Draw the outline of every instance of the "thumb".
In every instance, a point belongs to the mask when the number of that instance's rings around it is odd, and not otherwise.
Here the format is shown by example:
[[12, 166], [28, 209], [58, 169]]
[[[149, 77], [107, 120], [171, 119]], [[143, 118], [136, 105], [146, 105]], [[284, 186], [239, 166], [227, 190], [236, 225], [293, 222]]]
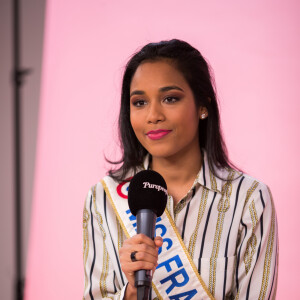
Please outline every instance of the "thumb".
[[159, 248], [161, 247], [163, 243], [163, 239], [159, 236], [157, 236], [156, 238], [155, 236], [154, 242], [156, 247]]

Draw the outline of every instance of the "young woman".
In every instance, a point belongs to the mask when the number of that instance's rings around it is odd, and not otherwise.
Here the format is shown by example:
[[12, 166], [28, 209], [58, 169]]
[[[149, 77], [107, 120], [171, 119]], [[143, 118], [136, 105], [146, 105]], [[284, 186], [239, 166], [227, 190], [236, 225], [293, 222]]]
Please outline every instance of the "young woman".
[[[228, 159], [221, 133], [217, 100], [208, 66], [200, 52], [187, 43], [179, 40], [171, 40], [146, 45], [129, 60], [123, 78], [119, 127], [123, 155], [120, 169], [110, 171], [108, 176], [91, 188], [85, 201], [83, 224], [85, 282], [84, 299], [137, 299], [137, 291], [134, 285], [134, 271], [141, 269], [153, 270], [153, 286], [150, 299], [275, 299], [278, 263], [278, 245], [276, 215], [271, 193], [266, 185], [236, 169]], [[168, 193], [167, 208], [158, 223], [154, 241], [141, 234], [136, 235], [134, 229], [134, 218], [128, 209], [127, 190], [131, 177], [142, 169], [151, 169], [161, 174], [167, 183]]]

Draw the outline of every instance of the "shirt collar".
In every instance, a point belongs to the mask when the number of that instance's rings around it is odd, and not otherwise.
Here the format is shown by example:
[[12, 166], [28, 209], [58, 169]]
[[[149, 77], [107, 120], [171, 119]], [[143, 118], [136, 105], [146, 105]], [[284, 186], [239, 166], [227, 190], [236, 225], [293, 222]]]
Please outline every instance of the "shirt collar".
[[[199, 184], [205, 187], [210, 190], [214, 191], [215, 192], [221, 193], [223, 182], [224, 181], [214, 175], [210, 169], [209, 165], [208, 160], [207, 154], [205, 150], [200, 151], [202, 152], [203, 162], [200, 170], [198, 174], [198, 178], [197, 179]], [[221, 170], [216, 169], [218, 172], [218, 176], [222, 178], [226, 174], [222, 174]]]

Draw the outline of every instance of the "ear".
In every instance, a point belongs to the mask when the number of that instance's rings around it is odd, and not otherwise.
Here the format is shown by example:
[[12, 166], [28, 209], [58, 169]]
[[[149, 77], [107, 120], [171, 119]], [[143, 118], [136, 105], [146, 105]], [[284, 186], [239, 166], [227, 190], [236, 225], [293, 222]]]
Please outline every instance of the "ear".
[[198, 110], [198, 113], [199, 119], [203, 120], [208, 117], [208, 112], [206, 107], [202, 106], [200, 106]]

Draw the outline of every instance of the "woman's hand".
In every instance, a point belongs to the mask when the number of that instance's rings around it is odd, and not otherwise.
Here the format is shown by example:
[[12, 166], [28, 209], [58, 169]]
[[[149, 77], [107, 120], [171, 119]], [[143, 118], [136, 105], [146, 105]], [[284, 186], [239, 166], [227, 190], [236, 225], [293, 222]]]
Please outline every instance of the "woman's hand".
[[[162, 245], [163, 241], [161, 237], [155, 237], [154, 241], [145, 235], [143, 234], [138, 234], [124, 241], [123, 246], [120, 248], [119, 253], [121, 267], [129, 283], [126, 292], [126, 299], [129, 294], [133, 295], [136, 294], [136, 288], [134, 287], [135, 279], [134, 272], [142, 269], [155, 271], [157, 265], [158, 257], [158, 250]], [[131, 261], [131, 253], [136, 251], [135, 257], [137, 261]]]

